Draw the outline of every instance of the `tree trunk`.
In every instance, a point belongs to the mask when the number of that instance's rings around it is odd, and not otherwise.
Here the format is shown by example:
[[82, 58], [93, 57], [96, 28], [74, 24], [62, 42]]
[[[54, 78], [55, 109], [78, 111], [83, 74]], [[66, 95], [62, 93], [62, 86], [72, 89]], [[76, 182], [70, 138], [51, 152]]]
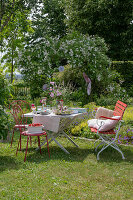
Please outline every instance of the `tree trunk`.
[[14, 69], [13, 56], [14, 52], [13, 51], [13, 44], [12, 47], [12, 56], [11, 69], [11, 84], [13, 81], [13, 67]]

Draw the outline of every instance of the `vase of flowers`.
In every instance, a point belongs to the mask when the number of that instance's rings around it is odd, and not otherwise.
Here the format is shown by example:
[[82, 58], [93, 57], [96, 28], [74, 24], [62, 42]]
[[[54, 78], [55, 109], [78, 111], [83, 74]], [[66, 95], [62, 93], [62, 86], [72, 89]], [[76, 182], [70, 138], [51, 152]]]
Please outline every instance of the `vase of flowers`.
[[50, 82], [49, 94], [50, 98], [50, 99], [52, 106], [54, 106], [58, 107], [59, 103], [62, 98], [62, 93], [61, 92], [55, 83], [56, 82]]
[[42, 103], [42, 109], [43, 111], [44, 107], [46, 107], [46, 105], [47, 97], [41, 97], [43, 98], [39, 101]]

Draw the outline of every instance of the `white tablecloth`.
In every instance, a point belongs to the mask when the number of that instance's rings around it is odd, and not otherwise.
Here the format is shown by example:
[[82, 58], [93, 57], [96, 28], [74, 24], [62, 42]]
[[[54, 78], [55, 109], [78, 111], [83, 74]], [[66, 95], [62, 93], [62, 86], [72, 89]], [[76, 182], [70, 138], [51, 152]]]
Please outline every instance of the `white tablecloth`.
[[48, 115], [44, 115], [36, 114], [33, 116], [33, 123], [42, 123], [40, 124], [44, 125], [44, 129], [57, 133], [63, 126], [66, 127], [66, 125], [70, 123], [75, 118], [82, 115], [82, 113], [67, 115], [56, 115], [52, 113]]
[[[87, 113], [80, 113], [68, 115], [56, 115], [52, 113], [48, 115], [43, 115], [31, 113], [27, 113], [23, 115], [26, 117], [33, 117], [33, 123], [40, 123], [44, 125], [44, 129], [51, 131], [52, 131], [52, 133], [48, 133], [48, 137], [49, 143], [53, 141], [55, 141], [55, 142], [65, 153], [69, 154], [69, 152], [55, 139], [61, 134], [62, 134], [72, 143], [77, 147], [79, 146], [63, 131], [68, 127], [69, 127], [71, 123], [75, 122], [76, 119], [76, 124], [79, 117], [79, 121], [83, 119], [84, 119], [85, 116], [87, 116]], [[45, 140], [41, 145], [41, 146], [45, 144], [46, 142]]]
[[42, 123], [40, 124], [44, 125], [44, 129], [54, 132], [58, 132], [60, 121], [60, 117], [55, 117], [55, 116], [51, 114], [47, 115], [43, 115], [37, 114], [38, 115], [34, 115], [33, 118], [33, 123]]
[[42, 123], [40, 124], [44, 125], [44, 129], [51, 131], [56, 133], [60, 131], [60, 129], [67, 126], [67, 124], [71, 124], [69, 123], [75, 119], [75, 118], [79, 117], [83, 117], [83, 116], [85, 113], [84, 114], [82, 113], [73, 114], [69, 115], [56, 115], [52, 113], [48, 115], [35, 114], [31, 113], [24, 114], [25, 117], [33, 117], [33, 123]]

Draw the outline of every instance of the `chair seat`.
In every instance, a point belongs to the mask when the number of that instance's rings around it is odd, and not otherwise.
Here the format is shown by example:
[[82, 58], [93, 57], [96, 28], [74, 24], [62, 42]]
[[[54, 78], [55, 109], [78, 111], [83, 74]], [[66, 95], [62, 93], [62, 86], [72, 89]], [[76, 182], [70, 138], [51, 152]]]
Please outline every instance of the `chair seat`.
[[[99, 133], [104, 134], [116, 134], [114, 130], [112, 129], [108, 131], [99, 131]], [[97, 134], [97, 129], [92, 127], [90, 127], [90, 128], [92, 132], [96, 132]]]
[[13, 127], [15, 128], [28, 128], [28, 125], [20, 124], [18, 126], [18, 124]]
[[46, 135], [46, 132], [44, 131], [40, 133], [31, 133], [27, 131], [23, 131], [21, 134], [21, 135], [28, 136], [39, 136]]

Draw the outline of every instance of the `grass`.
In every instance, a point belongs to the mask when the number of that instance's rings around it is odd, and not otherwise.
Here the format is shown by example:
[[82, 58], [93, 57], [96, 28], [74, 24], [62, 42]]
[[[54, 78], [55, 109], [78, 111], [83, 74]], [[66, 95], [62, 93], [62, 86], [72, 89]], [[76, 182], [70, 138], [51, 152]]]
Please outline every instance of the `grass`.
[[18, 135], [15, 135], [15, 141], [12, 148], [11, 148], [9, 143], [0, 143], [0, 199], [13, 200], [20, 200], [24, 199], [29, 200], [52, 200], [50, 199], [59, 200], [72, 200], [76, 199], [87, 200], [95, 199], [104, 200], [131, 200], [133, 195], [132, 189], [133, 187], [133, 146], [126, 146], [122, 145], [120, 146], [125, 155], [126, 159], [122, 161], [121, 155], [116, 151], [110, 148], [100, 154], [100, 161], [96, 161], [96, 154], [94, 151], [94, 141], [92, 140], [75, 139], [75, 142], [80, 146], [77, 148], [70, 143], [66, 138], [58, 138], [58, 140], [70, 153], [69, 155], [64, 153], [54, 142], [50, 144], [50, 150], [51, 158], [49, 159], [46, 146], [42, 147], [42, 155], [40, 155], [38, 151], [35, 150], [36, 144], [33, 138], [33, 146], [29, 148], [26, 162], [24, 163], [24, 158], [26, 143], [26, 137], [22, 137], [22, 152], [19, 151], [17, 158], [15, 154], [17, 146]]

